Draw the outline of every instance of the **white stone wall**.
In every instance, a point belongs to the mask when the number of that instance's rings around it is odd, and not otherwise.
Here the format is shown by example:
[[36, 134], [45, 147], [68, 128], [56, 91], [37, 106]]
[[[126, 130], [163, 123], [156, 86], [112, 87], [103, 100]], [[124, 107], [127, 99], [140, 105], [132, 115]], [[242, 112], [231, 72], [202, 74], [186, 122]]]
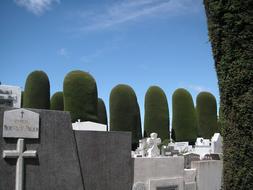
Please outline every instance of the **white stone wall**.
[[196, 178], [197, 180], [197, 190], [220, 190], [221, 188], [222, 182], [222, 178], [223, 162], [220, 160], [204, 160], [202, 161], [193, 161], [191, 164], [191, 168], [196, 168], [197, 174]]
[[194, 171], [184, 172], [184, 158], [183, 156], [179, 156], [177, 157], [168, 157], [146, 158], [133, 158], [134, 164], [134, 184], [139, 182], [145, 184], [145, 189], [148, 190], [156, 190], [157, 187], [173, 186], [177, 186], [178, 190], [184, 190], [185, 186], [184, 177], [187, 176], [188, 182], [189, 183], [188, 187], [192, 186], [191, 185], [191, 179], [195, 180], [195, 177], [192, 178], [190, 177]]

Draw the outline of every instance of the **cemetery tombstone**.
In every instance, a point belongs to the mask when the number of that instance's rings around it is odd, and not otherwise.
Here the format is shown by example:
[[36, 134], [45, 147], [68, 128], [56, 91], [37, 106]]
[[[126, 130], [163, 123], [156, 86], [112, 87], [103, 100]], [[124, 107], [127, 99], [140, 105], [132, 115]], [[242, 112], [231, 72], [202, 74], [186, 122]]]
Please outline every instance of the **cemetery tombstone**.
[[36, 150], [26, 150], [25, 152], [25, 139], [23, 138], [35, 138], [35, 139], [39, 138], [39, 114], [28, 110], [22, 109], [16, 109], [18, 110], [13, 110], [4, 112], [3, 133], [3, 137], [6, 138], [18, 138], [17, 142], [17, 146], [16, 150], [4, 150], [3, 153], [3, 158], [6, 159], [17, 159], [16, 164], [15, 190], [23, 190], [23, 184], [24, 176], [23, 178], [24, 170], [24, 158], [36, 158], [37, 154]]
[[17, 86], [1, 85], [0, 83], [0, 106], [9, 107], [20, 108], [21, 106], [21, 88]]
[[222, 135], [221, 137], [220, 133], [215, 133], [211, 140], [211, 145], [212, 153], [216, 153], [221, 154], [223, 152], [222, 149]]
[[199, 161], [200, 159], [200, 155], [190, 152], [188, 153], [183, 154], [185, 162], [184, 163], [184, 168], [189, 169], [191, 168], [191, 162], [194, 161]]
[[43, 190], [47, 189], [54, 190], [62, 189], [60, 190], [84, 190], [84, 184], [82, 180], [73, 131], [72, 130], [70, 114], [66, 112], [34, 109], [16, 109], [5, 107], [0, 107], [0, 190]]
[[157, 133], [151, 133], [150, 136], [151, 137], [147, 139], [147, 144], [148, 148], [147, 153], [147, 157], [156, 157], [160, 156], [160, 148], [159, 150], [158, 146], [161, 142], [161, 139], [159, 138], [157, 138]]

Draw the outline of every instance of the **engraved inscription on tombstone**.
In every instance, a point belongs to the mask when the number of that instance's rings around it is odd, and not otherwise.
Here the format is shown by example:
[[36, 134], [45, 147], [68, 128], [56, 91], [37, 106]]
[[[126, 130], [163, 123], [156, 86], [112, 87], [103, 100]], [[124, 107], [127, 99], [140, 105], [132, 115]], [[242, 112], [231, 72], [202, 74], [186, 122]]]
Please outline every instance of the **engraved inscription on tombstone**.
[[17, 109], [15, 110], [6, 111], [4, 112], [3, 131], [3, 137], [10, 138], [39, 138], [39, 114], [25, 109]]

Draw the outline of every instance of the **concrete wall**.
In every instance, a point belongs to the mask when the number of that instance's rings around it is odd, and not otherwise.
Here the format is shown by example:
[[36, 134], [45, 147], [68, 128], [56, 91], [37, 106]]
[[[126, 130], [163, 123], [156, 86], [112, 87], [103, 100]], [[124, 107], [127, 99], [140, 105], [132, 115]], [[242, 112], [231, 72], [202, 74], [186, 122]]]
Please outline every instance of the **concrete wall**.
[[221, 189], [222, 181], [222, 176], [223, 162], [220, 160], [205, 160], [203, 161], [193, 161], [191, 164], [191, 168], [196, 168], [197, 172], [197, 190], [219, 190]]
[[184, 188], [184, 157], [178, 156], [180, 157], [169, 157], [147, 158], [133, 158], [134, 166], [134, 183], [140, 182], [144, 183], [147, 190], [156, 190], [157, 187], [163, 187], [171, 185], [171, 186], [176, 185], [178, 186], [178, 190], [180, 190]]
[[84, 182], [85, 190], [131, 190], [132, 185], [133, 173], [131, 153], [131, 132], [111, 132], [89, 131], [75, 131], [75, 134], [82, 173], [83, 178]]

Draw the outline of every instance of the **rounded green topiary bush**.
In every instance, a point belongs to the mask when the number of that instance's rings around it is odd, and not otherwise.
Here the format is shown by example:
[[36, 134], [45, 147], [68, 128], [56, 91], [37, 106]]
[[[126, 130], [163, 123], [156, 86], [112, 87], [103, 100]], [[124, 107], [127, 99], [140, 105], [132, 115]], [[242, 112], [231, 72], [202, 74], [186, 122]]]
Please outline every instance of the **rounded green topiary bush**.
[[99, 123], [103, 124], [108, 125], [107, 116], [106, 108], [104, 102], [101, 98], [98, 98], [98, 102], [97, 106], [98, 106], [97, 110], [98, 114], [98, 123]]
[[198, 122], [198, 136], [208, 139], [212, 139], [211, 138], [214, 134], [214, 133], [218, 131], [217, 116], [217, 106], [215, 97], [210, 93], [208, 92], [202, 92], [200, 93], [199, 93], [196, 99], [196, 110]]
[[97, 122], [98, 118], [97, 117], [97, 104], [98, 100], [97, 91], [97, 86], [94, 78], [88, 73], [83, 71], [77, 70], [71, 72], [67, 74], [64, 80], [63, 88], [64, 102], [64, 111], [69, 111], [71, 115], [72, 121], [73, 122], [77, 121], [79, 119], [82, 121], [90, 121]]
[[132, 149], [136, 148], [136, 146], [138, 143], [138, 131], [137, 133], [139, 126], [138, 115], [137, 100], [136, 95], [134, 91], [130, 86], [122, 84], [120, 84], [113, 88], [110, 95], [110, 131], [128, 131], [132, 132]]
[[63, 92], [56, 92], [51, 98], [50, 105], [50, 109], [53, 110], [58, 110], [63, 111], [64, 109], [63, 96]]
[[168, 107], [167, 98], [164, 92], [160, 87], [156, 86], [151, 86], [147, 91], [145, 97], [145, 109], [144, 126], [144, 130], [149, 138], [150, 134], [154, 132], [158, 134], [158, 137], [162, 139], [162, 141], [166, 139], [169, 139], [169, 111]]
[[50, 107], [50, 85], [48, 77], [46, 73], [42, 71], [33, 71], [33, 72], [29, 74], [26, 80], [24, 93], [23, 98], [23, 107], [26, 108], [46, 109], [49, 109]]
[[175, 141], [187, 141], [191, 144], [194, 144], [196, 140], [197, 136], [197, 120], [196, 113], [191, 94], [186, 90], [181, 88], [179, 89], [178, 89], [173, 93], [172, 100], [173, 117], [172, 118], [172, 128], [174, 129], [175, 135]]

